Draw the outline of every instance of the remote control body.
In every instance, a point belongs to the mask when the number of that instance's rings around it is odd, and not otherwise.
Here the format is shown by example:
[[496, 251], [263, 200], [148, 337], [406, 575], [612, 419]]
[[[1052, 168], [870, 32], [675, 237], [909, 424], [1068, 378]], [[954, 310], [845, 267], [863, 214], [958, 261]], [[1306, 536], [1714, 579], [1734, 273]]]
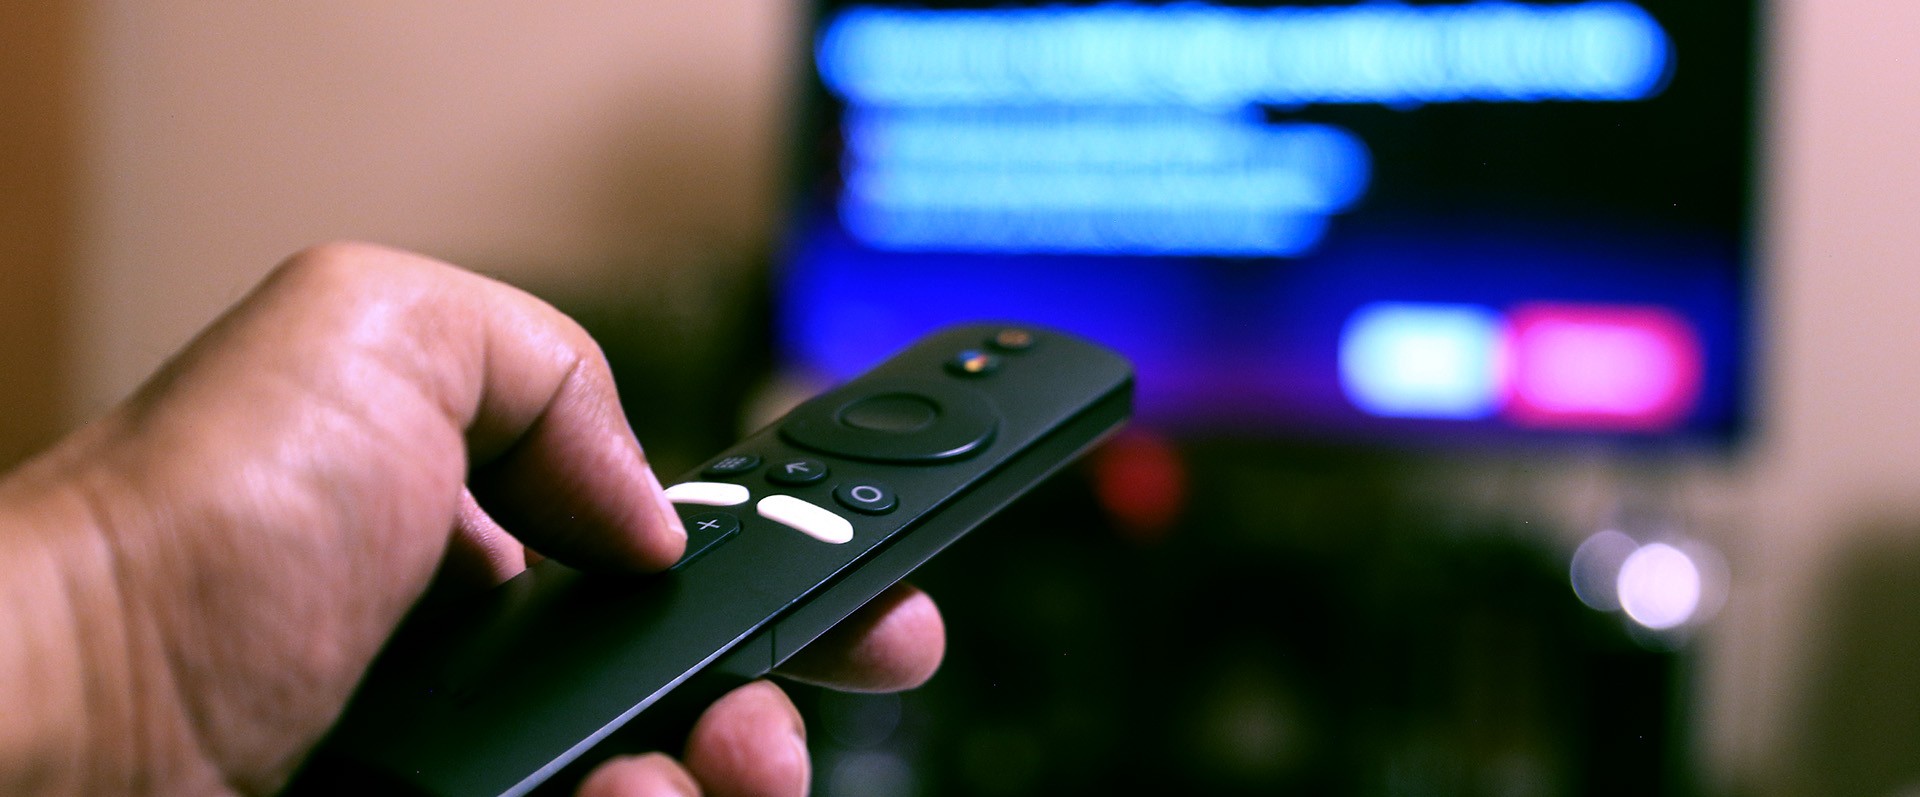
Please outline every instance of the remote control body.
[[575, 780], [612, 752], [649, 744], [675, 747], [699, 709], [727, 689], [766, 673], [1123, 423], [1131, 412], [1132, 372], [1125, 360], [1093, 343], [1031, 326], [979, 325], [945, 329], [925, 338], [868, 373], [805, 403], [667, 488], [690, 534], [685, 556], [665, 574], [630, 577], [588, 577], [551, 561], [539, 563], [469, 606], [408, 623], [378, 659], [343, 717], [289, 790], [295, 792], [355, 791], [455, 796], [521, 794]]

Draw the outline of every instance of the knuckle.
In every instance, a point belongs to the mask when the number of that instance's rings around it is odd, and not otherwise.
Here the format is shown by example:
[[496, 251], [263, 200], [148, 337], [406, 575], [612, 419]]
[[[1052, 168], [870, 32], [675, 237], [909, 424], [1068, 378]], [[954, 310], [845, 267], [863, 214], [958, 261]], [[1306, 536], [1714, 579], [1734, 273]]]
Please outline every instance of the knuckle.
[[390, 287], [414, 281], [449, 267], [426, 257], [374, 244], [354, 241], [335, 241], [310, 246], [289, 257], [276, 269], [273, 279], [298, 285], [303, 289], [355, 294], [372, 286]]

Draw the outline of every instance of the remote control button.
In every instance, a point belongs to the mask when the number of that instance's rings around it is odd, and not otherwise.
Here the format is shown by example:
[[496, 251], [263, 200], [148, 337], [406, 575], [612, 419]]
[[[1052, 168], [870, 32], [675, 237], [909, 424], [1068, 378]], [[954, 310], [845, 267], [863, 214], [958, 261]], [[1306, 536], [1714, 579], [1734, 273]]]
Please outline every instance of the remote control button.
[[703, 472], [704, 477], [712, 478], [737, 475], [748, 472], [758, 467], [761, 462], [760, 457], [752, 455], [734, 455], [722, 459], [707, 467]]
[[818, 540], [832, 544], [843, 544], [852, 540], [853, 532], [851, 523], [843, 517], [816, 505], [791, 496], [773, 495], [759, 500], [756, 511], [763, 517], [794, 529]]
[[1016, 328], [1007, 328], [999, 331], [987, 341], [988, 345], [1001, 351], [1010, 352], [1022, 352], [1031, 349], [1036, 342], [1034, 335], [1027, 330]]
[[836, 487], [833, 493], [835, 498], [841, 505], [858, 512], [875, 515], [888, 513], [898, 505], [893, 491], [885, 485], [877, 482], [844, 484]]
[[688, 540], [682, 557], [671, 569], [680, 567], [738, 532], [741, 527], [739, 519], [732, 514], [721, 512], [704, 512], [683, 518], [683, 523], [688, 533]]
[[775, 463], [770, 467], [767, 476], [768, 480], [776, 484], [794, 486], [810, 484], [825, 478], [828, 474], [828, 468], [823, 462], [807, 459], [796, 459]]
[[677, 504], [690, 504], [712, 506], [734, 506], [744, 504], [750, 499], [748, 488], [737, 484], [713, 482], [687, 482], [674, 485], [665, 489], [664, 493], [670, 502]]
[[975, 349], [969, 349], [958, 352], [947, 364], [948, 370], [958, 375], [974, 377], [987, 375], [997, 370], [1001, 362], [999, 357], [990, 353]]
[[904, 434], [922, 430], [934, 423], [939, 417], [939, 407], [930, 400], [920, 396], [909, 394], [891, 393], [861, 399], [849, 405], [840, 412], [840, 422], [856, 429]]
[[[899, 463], [930, 463], [965, 457], [983, 449], [994, 438], [1000, 415], [981, 391], [949, 379], [867, 379], [813, 400], [794, 410], [780, 428], [781, 435], [794, 445], [850, 459]], [[919, 422], [931, 411], [932, 419], [923, 425]]]

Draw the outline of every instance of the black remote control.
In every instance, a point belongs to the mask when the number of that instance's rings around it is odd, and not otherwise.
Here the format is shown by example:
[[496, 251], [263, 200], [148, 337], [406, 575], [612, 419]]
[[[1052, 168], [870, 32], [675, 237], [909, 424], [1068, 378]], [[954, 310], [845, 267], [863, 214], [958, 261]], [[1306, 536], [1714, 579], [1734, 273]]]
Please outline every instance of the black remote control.
[[666, 574], [634, 577], [588, 577], [551, 561], [539, 563], [469, 606], [407, 623], [379, 657], [342, 718], [289, 788], [292, 793], [391, 793], [433, 795], [513, 795], [572, 786], [594, 763], [620, 751], [676, 748], [699, 710], [723, 692], [767, 672], [1122, 424], [1131, 412], [1132, 372], [1128, 362], [1104, 348], [1058, 332], [1020, 326], [975, 325], [950, 328], [928, 336], [861, 377], [816, 397], [666, 489], [690, 532], [686, 553]]

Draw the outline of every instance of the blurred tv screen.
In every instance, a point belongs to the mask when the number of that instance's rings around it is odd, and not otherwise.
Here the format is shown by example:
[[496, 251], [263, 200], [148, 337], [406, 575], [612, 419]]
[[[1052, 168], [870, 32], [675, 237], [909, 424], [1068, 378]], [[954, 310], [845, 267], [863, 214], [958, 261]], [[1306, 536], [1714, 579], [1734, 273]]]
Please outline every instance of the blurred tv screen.
[[928, 329], [960, 320], [1009, 319], [1056, 326], [1112, 345], [1137, 363], [1140, 418], [1163, 428], [1197, 433], [1350, 439], [1592, 438], [1724, 442], [1737, 438], [1749, 407], [1757, 8], [1750, 0], [1408, 3], [898, 3], [824, 1], [813, 7], [795, 166], [798, 183], [776, 289], [780, 360], [822, 380], [853, 375]]

